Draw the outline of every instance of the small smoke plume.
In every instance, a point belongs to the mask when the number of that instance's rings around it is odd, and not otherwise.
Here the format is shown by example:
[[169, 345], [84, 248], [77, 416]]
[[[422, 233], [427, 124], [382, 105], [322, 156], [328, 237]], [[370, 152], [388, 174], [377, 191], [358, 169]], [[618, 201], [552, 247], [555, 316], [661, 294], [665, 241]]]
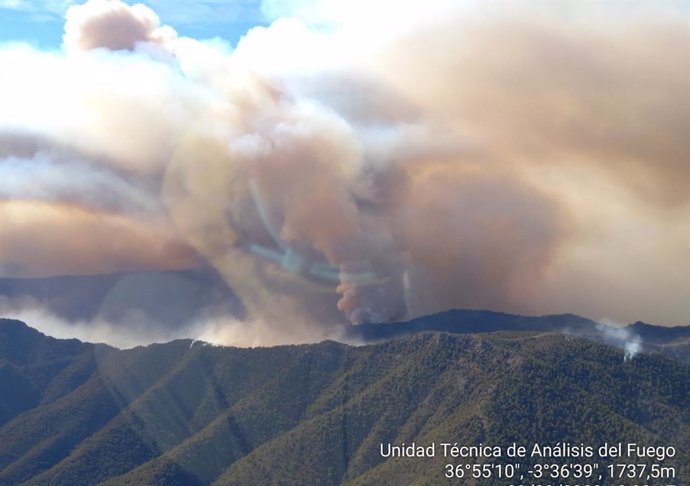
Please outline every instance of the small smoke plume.
[[67, 10], [63, 51], [45, 52], [19, 44], [0, 48], [0, 276], [37, 276], [213, 266], [246, 307], [246, 326], [230, 316], [214, 315], [203, 336], [246, 343], [298, 342], [322, 338], [346, 321], [356, 324], [397, 320], [454, 307], [487, 308], [526, 313], [577, 312], [586, 315], [610, 315], [620, 321], [683, 322], [690, 316], [690, 278], [679, 270], [690, 261], [688, 139], [688, 79], [684, 10], [669, 4], [563, 2], [426, 2], [423, 10], [417, 2], [263, 2], [271, 26], [253, 28], [234, 46], [180, 36], [147, 7], [114, 0], [90, 0]]
[[605, 343], [625, 350], [624, 363], [632, 360], [638, 353], [642, 351], [643, 346], [643, 342], [640, 336], [619, 324], [609, 320], [605, 319], [597, 323], [596, 328], [601, 334]]

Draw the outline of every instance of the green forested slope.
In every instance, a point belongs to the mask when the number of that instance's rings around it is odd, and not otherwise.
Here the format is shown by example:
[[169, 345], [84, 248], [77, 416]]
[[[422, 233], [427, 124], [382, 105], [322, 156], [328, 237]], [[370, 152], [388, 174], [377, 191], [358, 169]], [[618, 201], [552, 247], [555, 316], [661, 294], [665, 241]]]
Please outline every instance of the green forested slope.
[[673, 463], [680, 467], [690, 464], [690, 366], [654, 355], [639, 355], [625, 364], [621, 350], [555, 333], [508, 332], [474, 335], [421, 333], [373, 345], [355, 347], [332, 342], [309, 345], [248, 349], [229, 348], [182, 341], [121, 351], [110, 348], [48, 338], [15, 321], [0, 321], [0, 391], [0, 410], [5, 410], [6, 420], [0, 424], [0, 484], [69, 485], [106, 483], [111, 485], [280, 484], [449, 484], [443, 478], [444, 459], [383, 459], [378, 452], [380, 442], [486, 444], [495, 445], [567, 442], [593, 444], [624, 441], [675, 446], [679, 452]]

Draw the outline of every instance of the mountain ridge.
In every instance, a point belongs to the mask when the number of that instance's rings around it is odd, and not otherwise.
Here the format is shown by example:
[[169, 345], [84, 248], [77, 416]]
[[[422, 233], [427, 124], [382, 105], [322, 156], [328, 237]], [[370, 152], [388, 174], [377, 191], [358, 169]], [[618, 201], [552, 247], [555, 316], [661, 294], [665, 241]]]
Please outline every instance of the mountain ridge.
[[424, 331], [432, 331], [456, 333], [482, 333], [504, 331], [556, 332], [578, 336], [622, 348], [631, 348], [636, 352], [641, 351], [659, 353], [672, 358], [690, 362], [690, 325], [669, 327], [644, 323], [640, 321], [621, 327], [599, 322], [570, 313], [538, 316], [527, 316], [487, 310], [459, 309], [452, 309], [447, 311], [413, 319], [405, 322], [369, 324], [348, 327], [345, 334], [349, 339], [373, 342], [400, 337]]

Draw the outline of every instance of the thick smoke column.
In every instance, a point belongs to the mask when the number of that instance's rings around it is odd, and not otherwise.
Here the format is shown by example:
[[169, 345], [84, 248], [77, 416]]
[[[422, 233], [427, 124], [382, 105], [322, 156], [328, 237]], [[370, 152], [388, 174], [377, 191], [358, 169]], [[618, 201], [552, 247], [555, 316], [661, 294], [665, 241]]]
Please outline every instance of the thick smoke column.
[[234, 48], [219, 41], [201, 41], [180, 36], [147, 7], [114, 0], [92, 0], [67, 10], [63, 51], [49, 53], [19, 45], [0, 47], [0, 269], [3, 275], [28, 276], [95, 273], [131, 269], [185, 268], [209, 262], [240, 297], [248, 312], [247, 327], [214, 319], [215, 335], [252, 344], [320, 339], [345, 318], [352, 323], [390, 321], [455, 307], [487, 308], [526, 313], [572, 312], [669, 323], [688, 320], [688, 277], [677, 269], [690, 263], [688, 139], [688, 77], [684, 15], [671, 5], [635, 6], [614, 2], [606, 7], [574, 2], [463, 3], [432, 0], [421, 13], [418, 2], [265, 2], [263, 10], [274, 23], [250, 30]]
[[[389, 271], [382, 275], [382, 267], [376, 268], [374, 264], [391, 249], [358, 206], [356, 197], [361, 175], [359, 146], [349, 126], [333, 113], [319, 105], [306, 105], [284, 98], [270, 87], [258, 85], [254, 94], [265, 91], [242, 106], [243, 132], [228, 134], [229, 144], [225, 146], [192, 131], [179, 148], [168, 169], [164, 194], [173, 218], [184, 233], [192, 237], [193, 245], [226, 276], [255, 314], [264, 315], [277, 305], [275, 297], [267, 293], [265, 288], [290, 286], [292, 293], [314, 292], [309, 286], [321, 287], [316, 293], [328, 292], [327, 284], [342, 294], [338, 306], [355, 323], [391, 319], [390, 306], [398, 317], [404, 304]], [[276, 268], [268, 269], [249, 252], [253, 242], [266, 241], [271, 232], [277, 233], [278, 244], [298, 253], [297, 257], [326, 262], [334, 269], [330, 281], [315, 283], [303, 282], [290, 272], [275, 272]], [[259, 202], [252, 198], [252, 186], [261, 196]], [[272, 283], [265, 280], [264, 272], [272, 272]], [[273, 318], [286, 318], [281, 310]], [[200, 161], [205, 169], [198, 170]]]

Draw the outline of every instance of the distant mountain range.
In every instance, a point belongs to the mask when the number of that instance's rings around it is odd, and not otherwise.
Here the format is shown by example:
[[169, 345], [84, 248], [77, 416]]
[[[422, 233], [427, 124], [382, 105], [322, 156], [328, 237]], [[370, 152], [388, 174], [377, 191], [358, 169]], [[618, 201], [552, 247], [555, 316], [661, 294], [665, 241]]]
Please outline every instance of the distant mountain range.
[[[38, 306], [69, 322], [86, 322], [99, 318], [117, 324], [125, 333], [132, 327], [144, 327], [156, 324], [166, 329], [182, 331], [197, 319], [212, 315], [244, 316], [243, 306], [217, 272], [209, 267], [182, 270], [119, 273], [115, 274], [37, 278], [0, 278], [0, 317], [5, 309], [25, 305], [29, 307]], [[438, 331], [454, 333], [478, 333], [504, 331], [559, 332], [583, 337], [622, 348], [631, 347], [648, 352], [660, 353], [671, 358], [690, 362], [690, 326], [667, 327], [639, 322], [620, 329], [572, 314], [551, 315], [536, 317], [515, 315], [485, 310], [466, 310], [456, 309], [404, 322], [359, 325], [345, 328], [346, 337], [354, 341], [374, 342], [425, 331]]]
[[348, 337], [369, 342], [389, 339], [426, 331], [437, 331], [453, 333], [480, 333], [506, 331], [556, 332], [582, 337], [613, 346], [651, 353], [659, 353], [671, 358], [690, 362], [690, 326], [665, 327], [639, 322], [623, 327], [618, 327], [601, 323], [572, 314], [549, 315], [536, 317], [515, 315], [484, 310], [468, 310], [456, 309], [400, 323], [368, 324], [348, 328]]
[[[690, 462], [690, 365], [658, 354], [641, 353], [624, 363], [624, 350], [552, 330], [559, 326], [582, 333], [602, 331], [577, 315], [530, 318], [475, 311], [454, 311], [395, 325], [360, 326], [352, 331], [358, 338], [382, 340], [376, 344], [353, 346], [328, 341], [317, 344], [247, 349], [214, 346], [186, 339], [125, 350], [105, 346], [50, 338], [15, 320], [0, 320], [0, 485], [278, 485], [366, 485], [461, 484], [443, 479], [445, 459], [381, 458], [380, 443], [422, 444], [452, 442], [461, 445], [558, 444], [598, 444], [623, 442], [676, 447], [677, 455], [663, 463], [684, 475]], [[649, 342], [684, 340], [687, 328], [668, 330], [638, 323], [629, 328]], [[507, 481], [487, 480], [475, 484], [505, 486]], [[675, 484], [686, 484], [687, 476], [676, 476]]]
[[242, 316], [244, 311], [242, 305], [217, 272], [209, 267], [167, 271], [131, 272], [97, 275], [47, 277], [41, 278], [0, 278], [0, 314], [4, 303], [5, 307], [39, 306], [57, 317], [71, 322], [88, 321], [98, 318], [113, 322], [126, 321], [135, 315], [140, 321], [159, 323], [170, 329], [181, 328], [193, 321], [201, 312], [214, 312]]

